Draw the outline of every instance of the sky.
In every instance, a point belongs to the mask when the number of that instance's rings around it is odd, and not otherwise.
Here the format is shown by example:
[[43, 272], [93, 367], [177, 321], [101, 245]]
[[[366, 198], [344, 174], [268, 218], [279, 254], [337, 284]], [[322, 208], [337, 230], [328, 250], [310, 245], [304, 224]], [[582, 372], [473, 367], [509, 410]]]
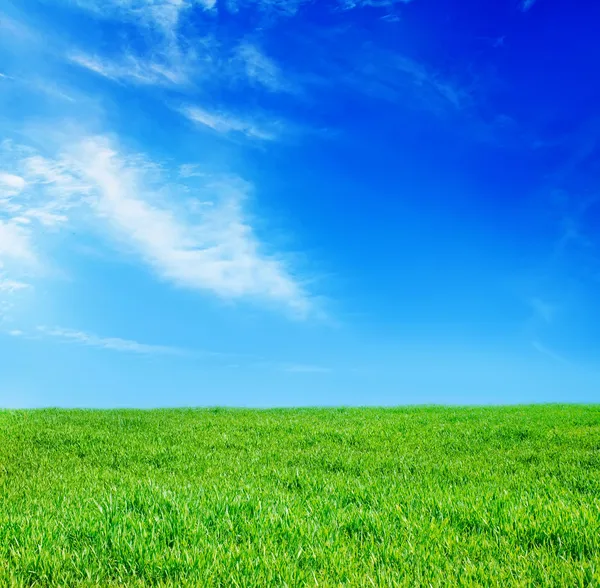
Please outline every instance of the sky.
[[550, 402], [600, 402], [600, 43], [600, 3], [559, 0], [146, 0], [5, 0], [0, 7], [0, 407], [304, 406], [309, 405], [500, 404]]

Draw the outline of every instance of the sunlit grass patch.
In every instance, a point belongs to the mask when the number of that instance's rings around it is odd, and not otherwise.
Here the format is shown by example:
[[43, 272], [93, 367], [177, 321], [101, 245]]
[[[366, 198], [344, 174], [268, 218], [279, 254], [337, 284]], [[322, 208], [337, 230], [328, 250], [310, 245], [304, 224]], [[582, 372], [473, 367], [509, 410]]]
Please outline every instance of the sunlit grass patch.
[[122, 585], [221, 586], [336, 585], [534, 585], [591, 586], [600, 584], [600, 406], [541, 406], [493, 408], [319, 409], [278, 410], [34, 411], [0, 411], [0, 585]]

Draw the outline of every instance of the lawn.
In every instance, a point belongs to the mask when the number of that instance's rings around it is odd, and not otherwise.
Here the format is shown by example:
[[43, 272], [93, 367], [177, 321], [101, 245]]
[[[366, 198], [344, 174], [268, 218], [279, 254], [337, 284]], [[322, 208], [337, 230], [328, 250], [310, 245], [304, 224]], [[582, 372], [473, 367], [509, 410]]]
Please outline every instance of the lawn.
[[230, 410], [226, 409], [122, 410], [100, 411], [70, 410], [0, 411], [0, 586], [131, 586], [154, 585], [177, 586], [451, 586], [600, 586], [600, 406], [552, 406], [455, 408]]

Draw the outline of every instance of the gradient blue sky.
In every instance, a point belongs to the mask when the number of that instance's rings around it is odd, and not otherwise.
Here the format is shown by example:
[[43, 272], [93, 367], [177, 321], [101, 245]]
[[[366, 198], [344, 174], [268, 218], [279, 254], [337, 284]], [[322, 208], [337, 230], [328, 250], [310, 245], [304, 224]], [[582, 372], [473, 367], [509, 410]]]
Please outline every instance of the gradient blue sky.
[[7, 407], [55, 406], [290, 405], [600, 401], [600, 146], [600, 3], [553, 0], [326, 0], [7, 0], [0, 9], [0, 405]]

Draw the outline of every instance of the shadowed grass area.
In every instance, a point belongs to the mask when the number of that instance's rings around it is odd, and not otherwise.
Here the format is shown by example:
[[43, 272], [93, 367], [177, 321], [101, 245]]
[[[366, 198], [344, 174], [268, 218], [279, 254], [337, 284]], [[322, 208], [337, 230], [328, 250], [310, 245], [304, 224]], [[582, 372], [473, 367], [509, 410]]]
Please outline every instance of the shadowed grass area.
[[532, 406], [489, 408], [308, 409], [273, 410], [183, 409], [146, 411], [126, 410], [103, 411], [71, 410], [0, 411], [0, 585], [68, 586], [72, 585], [265, 586], [513, 585], [600, 586], [600, 406]]

